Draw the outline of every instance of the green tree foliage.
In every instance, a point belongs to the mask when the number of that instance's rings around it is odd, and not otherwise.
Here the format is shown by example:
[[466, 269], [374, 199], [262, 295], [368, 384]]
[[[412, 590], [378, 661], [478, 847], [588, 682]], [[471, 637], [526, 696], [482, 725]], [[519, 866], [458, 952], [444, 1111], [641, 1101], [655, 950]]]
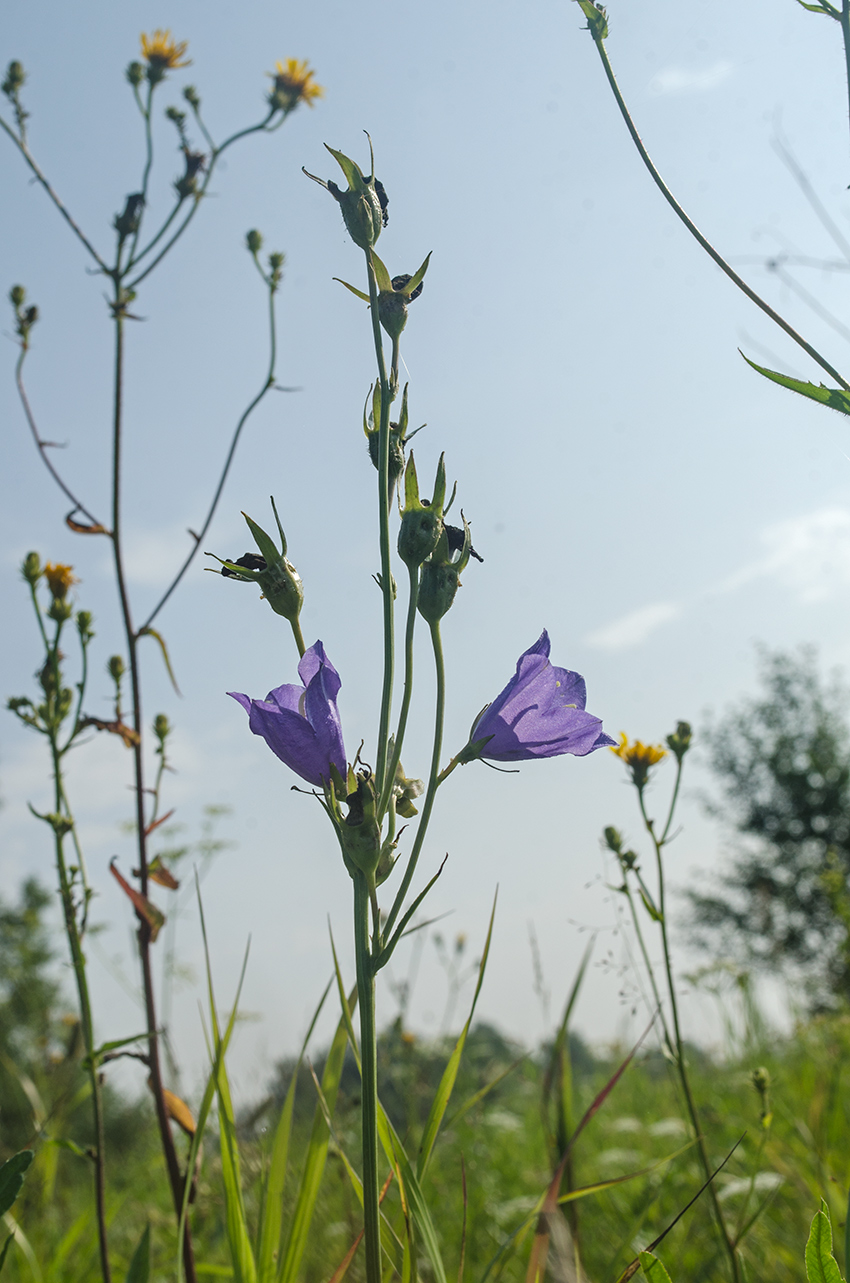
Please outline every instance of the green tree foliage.
[[719, 946], [747, 965], [779, 970], [803, 982], [813, 1008], [821, 1009], [850, 996], [850, 898], [845, 890], [850, 869], [850, 732], [847, 721], [847, 691], [836, 678], [826, 683], [819, 674], [813, 648], [802, 648], [795, 653], [763, 652], [761, 659], [761, 693], [722, 719], [707, 734], [709, 762], [721, 789], [721, 801], [708, 804], [710, 811], [734, 832], [732, 862], [708, 894], [689, 892], [700, 943], [715, 952]]

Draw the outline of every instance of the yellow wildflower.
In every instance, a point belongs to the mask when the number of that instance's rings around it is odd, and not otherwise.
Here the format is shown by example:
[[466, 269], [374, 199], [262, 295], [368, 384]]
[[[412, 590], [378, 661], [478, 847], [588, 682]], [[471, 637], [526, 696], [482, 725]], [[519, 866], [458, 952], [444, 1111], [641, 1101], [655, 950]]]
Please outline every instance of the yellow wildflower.
[[48, 563], [44, 566], [44, 573], [51, 593], [54, 599], [64, 600], [71, 586], [79, 582], [78, 578], [73, 574], [71, 566], [59, 563]]
[[324, 96], [324, 89], [313, 78], [314, 74], [307, 61], [290, 58], [284, 63], [277, 61], [275, 73], [266, 73], [273, 79], [273, 88], [269, 96], [269, 101], [271, 105], [287, 114], [303, 101], [311, 108], [314, 104], [313, 100]]
[[172, 40], [170, 29], [157, 29], [149, 36], [143, 33], [140, 35], [142, 56], [148, 65], [147, 77], [152, 86], [163, 78], [166, 71], [190, 65], [192, 61], [184, 58], [188, 45], [187, 41], [179, 42]]
[[619, 745], [611, 747], [611, 751], [626, 763], [631, 772], [633, 782], [640, 789], [646, 784], [650, 769], [658, 763], [667, 755], [666, 750], [659, 745], [644, 744], [639, 740], [629, 743], [628, 736], [621, 731]]

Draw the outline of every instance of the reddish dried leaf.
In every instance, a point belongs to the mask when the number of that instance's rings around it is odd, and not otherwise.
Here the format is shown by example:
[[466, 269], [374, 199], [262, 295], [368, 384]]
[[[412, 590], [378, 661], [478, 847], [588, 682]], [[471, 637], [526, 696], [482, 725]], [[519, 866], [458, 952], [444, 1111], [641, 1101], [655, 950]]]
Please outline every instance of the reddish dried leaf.
[[115, 860], [114, 856], [109, 865], [110, 872], [125, 892], [133, 904], [138, 917], [147, 923], [150, 929], [150, 935], [151, 943], [155, 941], [161, 928], [165, 922], [165, 915], [148, 899], [129, 884], [115, 866]]

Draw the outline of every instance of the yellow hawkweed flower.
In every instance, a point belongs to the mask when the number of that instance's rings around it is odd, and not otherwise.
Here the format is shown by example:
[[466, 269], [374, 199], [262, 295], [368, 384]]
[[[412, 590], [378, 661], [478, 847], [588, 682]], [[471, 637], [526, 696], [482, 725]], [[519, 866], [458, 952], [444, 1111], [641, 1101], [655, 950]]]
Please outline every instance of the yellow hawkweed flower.
[[288, 114], [302, 101], [312, 108], [314, 104], [313, 100], [324, 96], [324, 89], [313, 78], [314, 74], [307, 61], [290, 58], [284, 63], [277, 61], [275, 73], [266, 73], [273, 79], [273, 88], [269, 96], [269, 103], [276, 108]]
[[619, 745], [611, 747], [610, 751], [624, 761], [631, 772], [633, 783], [640, 789], [646, 784], [651, 767], [657, 764], [667, 755], [666, 750], [659, 745], [644, 744], [640, 741], [636, 740], [630, 744], [627, 735], [621, 731]]
[[140, 35], [142, 56], [148, 65], [147, 78], [152, 85], [162, 79], [166, 71], [190, 65], [192, 61], [184, 58], [188, 45], [187, 41], [179, 42], [172, 40], [170, 29], [157, 29], [149, 36], [143, 33]]
[[49, 563], [45, 565], [43, 573], [53, 598], [59, 600], [64, 600], [71, 586], [81, 581], [73, 574], [71, 566], [59, 563]]

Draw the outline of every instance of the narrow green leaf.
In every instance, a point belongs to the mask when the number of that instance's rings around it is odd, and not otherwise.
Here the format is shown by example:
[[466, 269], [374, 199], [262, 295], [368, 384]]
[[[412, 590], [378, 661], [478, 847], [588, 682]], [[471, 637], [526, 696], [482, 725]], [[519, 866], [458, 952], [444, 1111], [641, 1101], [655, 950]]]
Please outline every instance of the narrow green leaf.
[[179, 696], [181, 695], [172, 667], [166, 643], [162, 635], [156, 630], [150, 627], [145, 627], [140, 630], [139, 636], [148, 635], [152, 637], [156, 640], [160, 647], [163, 659], [167, 672], [175, 693]]
[[841, 13], [827, 0], [821, 0], [821, 3], [810, 3], [805, 0], [796, 0], [805, 9], [809, 11], [829, 16], [838, 21], [841, 19]]
[[91, 1156], [84, 1147], [69, 1139], [65, 1138], [52, 1137], [48, 1139], [48, 1143], [72, 1153], [76, 1156], [87, 1159]]
[[821, 1200], [821, 1208], [814, 1216], [805, 1250], [805, 1263], [808, 1283], [843, 1283], [843, 1278], [833, 1254], [832, 1230], [828, 1207], [825, 1200]]
[[[328, 1153], [329, 1133], [321, 1105], [317, 1104], [303, 1171], [278, 1275], [279, 1283], [295, 1283], [309, 1238], [310, 1228]], [[321, 1082], [326, 1107], [332, 1112], [335, 1107], [348, 1039], [345, 1017], [339, 1023], [327, 1059]], [[357, 1000], [356, 986], [348, 997], [348, 1011], [354, 1010]]]
[[696, 1144], [695, 1140], [689, 1142], [673, 1153], [657, 1160], [645, 1168], [616, 1177], [577, 1188], [559, 1196], [557, 1202], [561, 1205], [586, 1197], [595, 1193], [604, 1191], [617, 1185], [648, 1175], [656, 1169], [669, 1163]]
[[761, 366], [751, 360], [742, 352], [741, 354], [748, 365], [768, 379], [805, 397], [844, 414], [850, 414], [850, 393], [840, 389], [829, 388], [822, 384], [817, 385], [813, 383], [796, 379]]
[[20, 1192], [25, 1174], [33, 1160], [35, 1153], [31, 1150], [22, 1150], [0, 1166], [0, 1216], [5, 1215], [13, 1205]]
[[7, 1256], [8, 1250], [15, 1237], [14, 1233], [8, 1235], [3, 1245], [2, 1249], [0, 1249], [0, 1271], [2, 1271]]
[[451, 1116], [446, 1125], [447, 1129], [451, 1129], [458, 1121], [476, 1105], [482, 1101], [486, 1096], [528, 1058], [528, 1052], [515, 1061], [494, 1078], [465, 1101]]
[[321, 996], [304, 1040], [286, 1095], [274, 1137], [269, 1167], [263, 1194], [263, 1209], [258, 1238], [258, 1283], [273, 1283], [276, 1275], [279, 1255], [283, 1212], [283, 1196], [285, 1187], [289, 1145], [298, 1075], [317, 1020], [333, 983], [332, 978]]
[[646, 1251], [640, 1253], [640, 1262], [643, 1275], [652, 1280], [652, 1283], [671, 1283], [670, 1277], [664, 1266], [660, 1260], [650, 1252]]
[[577, 0], [588, 21], [588, 30], [590, 30], [594, 40], [599, 41], [606, 39], [609, 33], [606, 14], [604, 9], [590, 0]]
[[126, 1277], [126, 1283], [148, 1283], [150, 1271], [150, 1225], [147, 1224], [131, 1260]]
[[497, 893], [494, 900], [484, 948], [479, 966], [477, 982], [469, 1015], [448, 1061], [430, 1109], [425, 1127], [417, 1161], [417, 1179], [421, 1181], [427, 1169], [441, 1124], [443, 1119], [457, 1078], [462, 1054], [483, 982], [491, 941], [496, 908]]
[[[445, 1270], [442, 1260], [437, 1235], [426, 1200], [423, 1195], [419, 1182], [407, 1156], [401, 1141], [383, 1109], [379, 1103], [378, 1120], [378, 1134], [386, 1154], [396, 1173], [403, 1200], [406, 1199], [420, 1241], [430, 1261], [436, 1283], [447, 1283]], [[405, 1267], [409, 1253], [405, 1252]]]
[[556, 1081], [558, 1085], [557, 1104], [556, 1147], [559, 1156], [564, 1152], [574, 1125], [572, 1091], [572, 1065], [569, 1051], [568, 1032], [569, 1023], [595, 943], [595, 936], [590, 940], [582, 958], [565, 1005], [563, 1016], [553, 1044], [547, 1083], [548, 1088]]
[[137, 1035], [106, 1042], [94, 1050], [92, 1054], [95, 1064], [99, 1064], [103, 1056], [114, 1051], [149, 1037], [146, 1031]]

